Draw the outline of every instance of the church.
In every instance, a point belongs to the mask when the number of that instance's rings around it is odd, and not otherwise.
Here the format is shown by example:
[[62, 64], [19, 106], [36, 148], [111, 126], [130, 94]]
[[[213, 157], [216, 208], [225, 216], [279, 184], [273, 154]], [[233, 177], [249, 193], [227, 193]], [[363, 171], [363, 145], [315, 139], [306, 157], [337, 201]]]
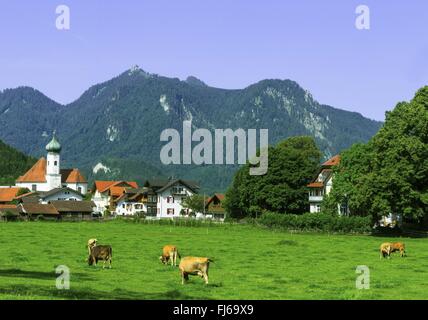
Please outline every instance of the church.
[[74, 190], [84, 195], [88, 192], [88, 184], [85, 178], [78, 169], [60, 169], [60, 153], [62, 148], [54, 133], [52, 139], [46, 146], [47, 156], [46, 158], [42, 157], [36, 162], [30, 170], [16, 180], [16, 187], [27, 188], [32, 191], [37, 191], [46, 192], [54, 189], [67, 188]]

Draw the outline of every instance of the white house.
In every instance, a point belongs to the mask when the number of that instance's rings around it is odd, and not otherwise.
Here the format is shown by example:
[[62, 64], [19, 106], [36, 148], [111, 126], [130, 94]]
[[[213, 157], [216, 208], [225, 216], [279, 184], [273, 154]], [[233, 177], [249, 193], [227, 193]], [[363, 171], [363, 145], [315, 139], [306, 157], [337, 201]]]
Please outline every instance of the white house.
[[148, 181], [145, 186], [151, 188], [155, 192], [157, 196], [156, 213], [156, 217], [161, 218], [167, 218], [180, 217], [182, 210], [188, 211], [188, 209], [184, 209], [182, 205], [184, 199], [187, 197], [197, 193], [199, 188], [197, 182], [178, 179], [173, 180], [163, 181], [158, 180], [156, 181]]
[[[322, 164], [319, 172], [316, 177], [308, 186], [309, 190], [309, 194], [310, 212], [313, 213], [321, 212], [321, 205], [325, 195], [328, 195], [331, 191], [333, 184], [333, 167], [340, 163], [340, 156], [336, 155]], [[339, 206], [338, 210], [340, 214], [348, 214], [348, 208], [344, 206]]]
[[103, 212], [107, 209], [111, 211], [111, 212], [115, 211], [117, 205], [115, 202], [115, 200], [124, 194], [127, 188], [138, 189], [138, 184], [133, 181], [95, 181], [93, 191], [92, 201], [95, 203], [97, 212]]
[[116, 215], [123, 216], [138, 215], [142, 213], [147, 214], [148, 210], [148, 201], [149, 196], [156, 195], [150, 188], [135, 189], [133, 188], [126, 188], [123, 194], [113, 201], [116, 203], [116, 207], [115, 211]]
[[85, 178], [78, 169], [60, 169], [60, 153], [62, 148], [54, 133], [53, 138], [46, 147], [47, 154], [47, 158], [40, 158], [33, 166], [30, 170], [16, 180], [16, 187], [23, 188], [27, 188], [32, 191], [41, 191], [46, 192], [54, 189], [69, 188], [74, 190], [83, 195], [87, 194], [88, 185]]
[[66, 187], [67, 188], [59, 188], [46, 192], [39, 192], [39, 196], [41, 204], [42, 203], [48, 203], [52, 201], [83, 201], [83, 195], [76, 191], [70, 188]]

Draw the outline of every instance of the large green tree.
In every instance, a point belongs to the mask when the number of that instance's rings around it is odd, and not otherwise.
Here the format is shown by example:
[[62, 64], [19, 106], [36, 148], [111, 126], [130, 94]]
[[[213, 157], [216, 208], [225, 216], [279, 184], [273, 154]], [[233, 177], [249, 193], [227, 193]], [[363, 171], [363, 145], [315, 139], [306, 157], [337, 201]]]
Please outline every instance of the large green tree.
[[306, 137], [292, 137], [281, 142], [274, 147], [269, 147], [268, 152], [269, 161], [268, 170], [266, 174], [262, 176], [253, 176], [249, 174], [250, 163], [240, 168], [234, 177], [232, 184], [226, 194], [225, 207], [229, 214], [233, 217], [254, 216], [266, 210], [274, 211], [284, 213], [303, 213], [308, 211], [308, 198], [306, 185], [314, 176], [318, 168], [321, 157], [321, 154], [312, 138]]
[[375, 136], [365, 145], [358, 145], [343, 153], [342, 162], [337, 169], [332, 196], [339, 201], [346, 195], [349, 201], [351, 212], [358, 214], [371, 214], [374, 219], [392, 213], [402, 214], [404, 217], [418, 220], [424, 217], [428, 211], [428, 87], [424, 87], [417, 92], [412, 101], [399, 103], [393, 111], [387, 113], [385, 124]]

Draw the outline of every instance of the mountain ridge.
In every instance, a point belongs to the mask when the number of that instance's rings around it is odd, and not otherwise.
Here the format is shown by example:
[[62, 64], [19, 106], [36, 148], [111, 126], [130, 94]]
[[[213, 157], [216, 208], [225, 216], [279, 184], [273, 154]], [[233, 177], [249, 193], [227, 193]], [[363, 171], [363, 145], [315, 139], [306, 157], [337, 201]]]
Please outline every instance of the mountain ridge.
[[[265, 79], [241, 89], [225, 89], [211, 87], [195, 77], [190, 82], [149, 73], [137, 67], [133, 67], [117, 76], [88, 88], [73, 102], [63, 105], [54, 101], [36, 89], [25, 87], [0, 91], [0, 139], [31, 156], [42, 156], [50, 133], [55, 129], [64, 146], [63, 158], [66, 166], [81, 166], [90, 180], [106, 174], [92, 170], [98, 164], [116, 166], [113, 177], [118, 178], [127, 171], [127, 179], [132, 178], [132, 174], [126, 170], [127, 163], [138, 171], [137, 175], [168, 176], [172, 174], [192, 179], [199, 178], [207, 184], [207, 191], [224, 191], [237, 167], [183, 166], [165, 166], [160, 163], [159, 156], [162, 145], [159, 138], [161, 131], [167, 128], [173, 128], [181, 132], [183, 120], [191, 120], [194, 127], [213, 129], [240, 128], [269, 129], [269, 142], [273, 144], [292, 135], [311, 135], [327, 158], [357, 142], [365, 142], [378, 131], [383, 123], [363, 117], [360, 113], [347, 111], [322, 104], [315, 100], [310, 93], [293, 80]], [[147, 168], [137, 169], [139, 163]]]

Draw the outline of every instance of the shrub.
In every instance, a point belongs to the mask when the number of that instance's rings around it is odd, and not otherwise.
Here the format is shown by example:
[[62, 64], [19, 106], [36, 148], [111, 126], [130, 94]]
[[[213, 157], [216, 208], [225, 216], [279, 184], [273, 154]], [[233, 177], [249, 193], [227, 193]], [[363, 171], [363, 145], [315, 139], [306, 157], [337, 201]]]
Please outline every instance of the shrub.
[[259, 223], [270, 228], [277, 228], [291, 230], [314, 231], [330, 232], [349, 233], [367, 233], [372, 231], [372, 225], [370, 217], [365, 217], [353, 216], [349, 217], [345, 216], [334, 216], [329, 214], [317, 213], [308, 213], [301, 215], [285, 214], [281, 214], [270, 212], [266, 212], [258, 220]]

